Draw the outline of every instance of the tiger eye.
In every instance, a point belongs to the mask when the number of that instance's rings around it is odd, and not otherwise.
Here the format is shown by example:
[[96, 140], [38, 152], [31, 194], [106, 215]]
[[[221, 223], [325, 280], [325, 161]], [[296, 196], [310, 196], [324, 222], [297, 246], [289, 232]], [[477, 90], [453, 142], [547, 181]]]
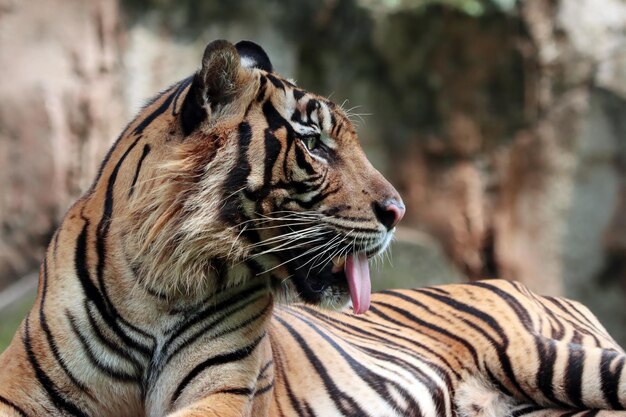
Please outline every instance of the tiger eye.
[[312, 151], [318, 148], [320, 140], [318, 136], [309, 136], [304, 139], [305, 146], [306, 146], [309, 151]]

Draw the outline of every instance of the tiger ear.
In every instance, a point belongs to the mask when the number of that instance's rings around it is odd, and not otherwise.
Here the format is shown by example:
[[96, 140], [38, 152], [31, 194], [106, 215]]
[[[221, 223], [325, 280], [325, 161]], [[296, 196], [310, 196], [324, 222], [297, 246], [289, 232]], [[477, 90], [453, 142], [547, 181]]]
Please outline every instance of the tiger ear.
[[200, 70], [195, 74], [181, 109], [181, 122], [184, 135], [190, 135], [208, 116], [207, 107], [214, 111], [216, 107], [227, 104], [233, 100], [237, 94], [239, 73], [241, 66], [241, 60], [238, 52], [234, 45], [225, 40], [217, 40], [208, 44], [205, 49]]
[[252, 69], [253, 68], [258, 68], [269, 72], [273, 72], [273, 66], [268, 56], [261, 46], [251, 41], [244, 40], [237, 43], [235, 46], [241, 58], [241, 65], [246, 68]]

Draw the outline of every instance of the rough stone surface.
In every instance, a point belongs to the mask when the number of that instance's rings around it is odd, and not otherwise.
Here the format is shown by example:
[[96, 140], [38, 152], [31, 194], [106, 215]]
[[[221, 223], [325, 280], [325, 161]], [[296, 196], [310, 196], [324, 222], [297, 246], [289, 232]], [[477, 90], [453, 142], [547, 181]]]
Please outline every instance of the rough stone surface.
[[[432, 8], [426, 22], [442, 21], [434, 47], [420, 37], [416, 47], [422, 58], [418, 65], [408, 50], [403, 52], [404, 60], [396, 59], [395, 73], [410, 71], [402, 67], [403, 61], [423, 75], [412, 76], [420, 80], [437, 80], [430, 88], [431, 99], [421, 102], [432, 106], [428, 118], [411, 126], [396, 157], [403, 163], [398, 178], [409, 206], [408, 222], [434, 235], [455, 265], [470, 278], [496, 276], [523, 281], [536, 291], [546, 294], [563, 294], [587, 303], [623, 344], [626, 340], [622, 325], [626, 320], [623, 304], [626, 275], [626, 206], [625, 200], [626, 98], [624, 94], [626, 51], [626, 3], [608, 0], [603, 11], [589, 12], [599, 6], [595, 1], [562, 0], [558, 1], [523, 1], [514, 17], [487, 15], [476, 18]], [[500, 89], [508, 90], [508, 108], [499, 106], [503, 101]], [[503, 70], [516, 74], [493, 83]]]
[[29, 1], [2, 0], [0, 4], [0, 60], [3, 64], [0, 80], [0, 222], [0, 289], [9, 280], [36, 268], [41, 260], [42, 250], [67, 207], [87, 187], [112, 139], [124, 124], [120, 64], [120, 42], [117, 3], [113, 0], [84, 1], [80, 0], [64, 1], [53, 0]]

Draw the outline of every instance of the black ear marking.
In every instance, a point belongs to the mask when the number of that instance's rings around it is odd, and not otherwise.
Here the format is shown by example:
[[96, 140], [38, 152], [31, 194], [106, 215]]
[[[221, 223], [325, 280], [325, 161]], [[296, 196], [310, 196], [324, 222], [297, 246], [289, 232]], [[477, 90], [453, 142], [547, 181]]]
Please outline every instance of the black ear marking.
[[180, 119], [183, 132], [186, 137], [195, 130], [201, 122], [205, 120], [208, 116], [207, 112], [204, 106], [204, 99], [202, 96], [202, 88], [200, 78], [198, 74], [194, 74], [193, 80], [181, 107], [180, 114]]
[[250, 41], [244, 40], [237, 43], [235, 46], [241, 58], [241, 65], [246, 68], [258, 68], [266, 71], [270, 73], [273, 72], [273, 66], [267, 54], [260, 45]]
[[238, 89], [238, 80], [241, 61], [238, 51], [230, 42], [223, 40], [216, 40], [206, 46], [203, 56], [201, 69], [195, 74], [182, 106], [180, 114], [183, 133], [188, 136], [208, 117], [207, 104], [213, 111], [217, 106], [229, 103], [236, 96]]

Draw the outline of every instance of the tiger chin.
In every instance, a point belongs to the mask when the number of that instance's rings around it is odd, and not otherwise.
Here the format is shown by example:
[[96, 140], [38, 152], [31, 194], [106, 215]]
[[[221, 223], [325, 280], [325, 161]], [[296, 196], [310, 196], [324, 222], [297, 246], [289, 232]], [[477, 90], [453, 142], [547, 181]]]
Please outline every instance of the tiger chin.
[[[500, 280], [371, 294], [368, 260], [386, 249], [405, 210], [398, 192], [368, 163], [348, 116], [331, 101], [304, 90], [274, 72], [266, 52], [253, 42], [214, 41], [206, 47], [198, 72], [153, 98], [124, 130], [106, 156], [90, 189], [71, 207], [54, 236], [43, 259], [36, 302], [0, 359], [0, 416], [157, 417], [380, 417], [625, 416], [626, 399], [626, 355], [587, 308], [568, 299], [538, 296], [520, 284]], [[353, 312], [342, 308], [351, 300]]]

